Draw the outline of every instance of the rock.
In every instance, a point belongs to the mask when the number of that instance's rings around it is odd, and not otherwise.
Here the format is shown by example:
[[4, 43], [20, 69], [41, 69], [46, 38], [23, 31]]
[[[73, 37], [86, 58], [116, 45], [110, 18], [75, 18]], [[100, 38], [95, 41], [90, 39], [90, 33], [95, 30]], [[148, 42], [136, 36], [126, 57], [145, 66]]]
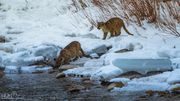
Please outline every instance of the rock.
[[180, 87], [176, 87], [171, 90], [173, 92], [179, 92], [180, 94]]
[[138, 78], [142, 77], [142, 74], [138, 73], [139, 72], [129, 71], [131, 72], [127, 72], [120, 75], [120, 77], [122, 77], [130, 79]]
[[114, 52], [117, 53], [122, 53], [132, 51], [128, 49], [122, 49]]
[[51, 69], [47, 72], [50, 74], [57, 72], [53, 69]]
[[8, 31], [7, 34], [19, 34], [23, 33], [23, 31]]
[[116, 83], [112, 83], [106, 88], [109, 90], [111, 90], [115, 87], [119, 87], [120, 88], [124, 86], [126, 86], [121, 82], [114, 82]]
[[0, 36], [0, 43], [5, 43], [6, 41], [6, 40], [4, 36]]
[[165, 91], [155, 91], [149, 90], [145, 92], [147, 96], [151, 96], [156, 95], [161, 96], [165, 96], [169, 95], [169, 93]]
[[89, 77], [84, 77], [81, 79], [83, 83], [88, 84], [92, 84], [93, 83], [90, 79]]
[[40, 74], [45, 72], [43, 71], [36, 71], [32, 72], [32, 74]]
[[56, 76], [57, 79], [62, 78], [64, 78], [66, 76], [62, 71], [60, 74], [59, 72]]
[[62, 71], [69, 69], [77, 68], [77, 65], [63, 65], [59, 67], [59, 70]]
[[66, 34], [65, 37], [76, 37], [78, 36], [74, 33], [70, 34]]
[[107, 81], [101, 81], [101, 85], [103, 86], [107, 86], [111, 84], [111, 82]]
[[92, 52], [98, 54], [100, 56], [106, 53], [108, 50], [106, 45], [102, 45], [100, 46], [99, 46], [93, 49]]
[[178, 84], [176, 84], [171, 87], [170, 90], [171, 91], [174, 93], [180, 93], [180, 83]]
[[149, 90], [145, 92], [147, 95], [148, 96], [153, 96], [154, 92], [155, 91]]
[[0, 77], [1, 79], [4, 75], [4, 71], [2, 70], [0, 70]]
[[80, 92], [81, 90], [85, 89], [85, 87], [81, 85], [71, 84], [73, 85], [68, 85], [66, 88], [68, 92], [72, 93], [76, 92]]
[[88, 84], [92, 84], [92, 81], [90, 80], [84, 80], [83, 83]]

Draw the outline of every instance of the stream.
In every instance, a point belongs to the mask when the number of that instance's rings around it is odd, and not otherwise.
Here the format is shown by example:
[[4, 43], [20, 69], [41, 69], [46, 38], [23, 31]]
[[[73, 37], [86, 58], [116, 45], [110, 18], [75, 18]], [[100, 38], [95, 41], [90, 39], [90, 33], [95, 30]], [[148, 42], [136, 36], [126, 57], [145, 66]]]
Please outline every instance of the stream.
[[[106, 86], [102, 86], [99, 82], [95, 82], [88, 80], [84, 78], [67, 77], [58, 79], [56, 79], [56, 73], [48, 74], [50, 73], [38, 73], [36, 74], [7, 74], [2, 78], [0, 78], [0, 101], [171, 101], [179, 101], [180, 97], [178, 96], [165, 96], [161, 97], [159, 96], [150, 96], [142, 97], [146, 95], [145, 94], [144, 92], [114, 92], [108, 91]], [[69, 87], [73, 85], [77, 85], [81, 87], [83, 87], [84, 88], [79, 91], [71, 91], [70, 92]]]

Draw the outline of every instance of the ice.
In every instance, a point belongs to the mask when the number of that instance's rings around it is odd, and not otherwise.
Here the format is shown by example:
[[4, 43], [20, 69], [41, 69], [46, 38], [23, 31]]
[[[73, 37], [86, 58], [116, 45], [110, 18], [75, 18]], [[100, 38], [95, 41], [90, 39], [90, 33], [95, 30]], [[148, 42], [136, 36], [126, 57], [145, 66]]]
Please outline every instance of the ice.
[[42, 72], [46, 72], [51, 69], [53, 68], [51, 67], [44, 67], [30, 66], [16, 67], [18, 66], [6, 66], [5, 70], [3, 71], [7, 74], [25, 74], [29, 73]]
[[142, 74], [146, 74], [147, 72], [156, 71], [165, 71], [172, 70], [172, 64], [170, 60], [168, 59], [118, 59], [118, 58], [112, 61], [112, 63], [113, 65], [118, 67], [124, 71], [125, 72], [131, 71], [135, 71], [140, 73]]
[[180, 69], [175, 69], [175, 70], [171, 72], [170, 76], [168, 77], [167, 81], [169, 84], [173, 84], [180, 83]]

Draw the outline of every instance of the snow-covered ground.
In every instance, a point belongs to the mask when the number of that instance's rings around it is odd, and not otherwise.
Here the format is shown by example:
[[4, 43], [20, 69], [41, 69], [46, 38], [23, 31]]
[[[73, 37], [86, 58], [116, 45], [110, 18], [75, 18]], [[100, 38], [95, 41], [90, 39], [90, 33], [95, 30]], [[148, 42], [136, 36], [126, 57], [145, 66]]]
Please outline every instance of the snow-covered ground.
[[[145, 24], [142, 29], [133, 24], [126, 27], [135, 35], [133, 36], [128, 36], [122, 28], [122, 35], [110, 39], [102, 40], [102, 32], [95, 28], [92, 30], [90, 30], [91, 25], [85, 17], [83, 17], [81, 11], [77, 12], [73, 12], [75, 8], [70, 4], [72, 4], [71, 0], [13, 0], [1, 0], [0, 11], [0, 34], [6, 37], [10, 41], [6, 43], [0, 43], [0, 67], [5, 67], [5, 73], [19, 73], [18, 69], [22, 67], [23, 73], [32, 72], [38, 68], [31, 66], [27, 66], [32, 64], [36, 61], [44, 60], [44, 57], [49, 58], [53, 61], [53, 58], [56, 57], [60, 50], [65, 46], [72, 41], [76, 40], [80, 42], [84, 51], [87, 53], [99, 46], [103, 45], [110, 46], [112, 45], [112, 47], [106, 54], [102, 55], [99, 59], [87, 60], [83, 67], [68, 70], [63, 73], [72, 74], [88, 76], [95, 80], [104, 79], [111, 79], [123, 73], [123, 70], [113, 65], [112, 61], [116, 59], [168, 59], [172, 61], [172, 71], [148, 77], [138, 79], [134, 79], [127, 82], [128, 86], [118, 89], [114, 89], [119, 91], [130, 90], [145, 90], [149, 89], [156, 90], [169, 90], [172, 86], [174, 81], [180, 81], [179, 73], [180, 63], [180, 38], [175, 37], [160, 31], [149, 24]], [[133, 51], [121, 53], [114, 53], [122, 49], [128, 49]], [[44, 70], [49, 70], [47, 69], [51, 67], [45, 67]], [[158, 69], [154, 69], [155, 72]], [[138, 87], [141, 86], [142, 88]]]

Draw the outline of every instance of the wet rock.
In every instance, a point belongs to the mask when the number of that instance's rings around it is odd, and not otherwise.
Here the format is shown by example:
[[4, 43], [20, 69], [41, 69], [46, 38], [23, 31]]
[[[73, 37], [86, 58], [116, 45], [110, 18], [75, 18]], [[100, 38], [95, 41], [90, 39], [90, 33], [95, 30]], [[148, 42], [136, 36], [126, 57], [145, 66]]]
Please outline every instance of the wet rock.
[[100, 46], [99, 46], [93, 49], [92, 52], [98, 54], [100, 56], [106, 53], [108, 50], [106, 45], [102, 45]]
[[76, 37], [78, 36], [74, 33], [70, 34], [67, 34], [64, 36], [69, 37]]
[[112, 83], [106, 88], [109, 90], [111, 90], [116, 87], [122, 88], [120, 87], [126, 86], [121, 82], [114, 82], [116, 83]]
[[0, 69], [0, 77], [1, 79], [4, 75], [4, 71]]
[[155, 91], [149, 90], [145, 92], [147, 95], [148, 96], [153, 96], [154, 92]]
[[101, 81], [101, 85], [103, 86], [107, 86], [111, 84], [113, 82], [105, 81]]
[[173, 85], [170, 89], [171, 92], [176, 93], [180, 93], [180, 83], [178, 84]]
[[164, 96], [168, 96], [170, 94], [166, 91], [157, 91], [149, 90], [145, 92], [146, 94], [146, 96], [152, 96], [156, 95], [157, 96], [162, 96], [160, 97]]
[[50, 74], [57, 72], [53, 69], [51, 69], [47, 72]]
[[32, 72], [32, 74], [40, 74], [45, 72], [43, 71], [36, 71]]
[[85, 89], [85, 87], [81, 85], [71, 84], [73, 85], [68, 85], [66, 88], [67, 91], [71, 93], [78, 92], [79, 92], [84, 89]]
[[66, 77], [66, 76], [62, 71], [60, 74], [59, 72], [56, 76], [57, 79]]
[[62, 71], [69, 69], [77, 68], [77, 65], [63, 65], [59, 67], [59, 70]]
[[92, 84], [92, 82], [89, 77], [84, 77], [81, 79], [83, 83], [88, 84]]
[[92, 81], [90, 80], [84, 80], [83, 83], [88, 84], [92, 84]]
[[128, 78], [129, 79], [138, 78], [142, 77], [142, 74], [141, 74], [137, 72], [131, 71], [133, 72], [129, 72], [121, 74], [120, 77]]
[[128, 43], [130, 44], [126, 45], [125, 46], [120, 48], [119, 50], [115, 51], [115, 53], [122, 53], [132, 51], [139, 49], [142, 49], [143, 47], [144, 46], [140, 43]]
[[19, 34], [23, 33], [23, 31], [8, 31], [7, 34]]
[[126, 49], [123, 49], [115, 51], [115, 53], [120, 53], [129, 52], [131, 50]]
[[0, 43], [5, 43], [6, 41], [6, 40], [5, 36], [0, 36]]

